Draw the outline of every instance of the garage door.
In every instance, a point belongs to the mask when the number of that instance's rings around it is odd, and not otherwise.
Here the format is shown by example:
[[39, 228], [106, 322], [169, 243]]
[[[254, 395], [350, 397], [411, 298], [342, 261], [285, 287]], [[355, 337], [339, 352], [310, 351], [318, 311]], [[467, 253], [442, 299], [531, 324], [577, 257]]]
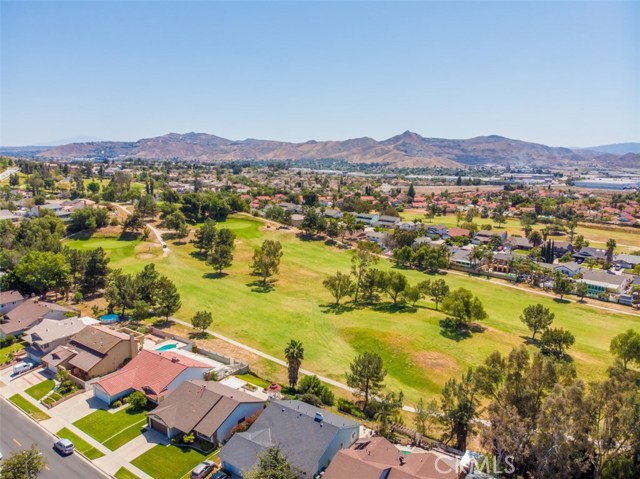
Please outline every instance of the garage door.
[[151, 428], [165, 435], [166, 436], [168, 431], [167, 430], [167, 426], [161, 422], [153, 418], [150, 418], [150, 424]]
[[111, 397], [102, 388], [94, 386], [94, 396], [107, 404], [111, 404]]

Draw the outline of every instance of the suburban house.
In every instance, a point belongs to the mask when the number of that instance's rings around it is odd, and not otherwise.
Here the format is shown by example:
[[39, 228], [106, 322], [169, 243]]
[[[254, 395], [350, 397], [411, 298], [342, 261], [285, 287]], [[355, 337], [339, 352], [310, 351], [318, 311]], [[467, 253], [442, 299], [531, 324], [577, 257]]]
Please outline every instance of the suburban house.
[[439, 452], [433, 451], [404, 454], [385, 438], [381, 437], [372, 437], [359, 440], [348, 449], [340, 450], [324, 473], [323, 479], [344, 479], [349, 478], [372, 479], [458, 479], [465, 476], [465, 472], [461, 471], [460, 461], [455, 457]]
[[533, 245], [528, 238], [526, 238], [511, 236], [508, 241], [512, 249], [529, 250], [533, 248]]
[[90, 325], [100, 323], [96, 319], [88, 317], [80, 318], [75, 317], [58, 320], [44, 319], [39, 323], [24, 332], [23, 340], [29, 343], [25, 350], [29, 357], [37, 363], [40, 363], [43, 356], [59, 346], [67, 343], [71, 337]]
[[343, 214], [340, 210], [332, 209], [326, 209], [324, 212], [324, 217], [337, 220], [342, 218]]
[[471, 233], [471, 231], [465, 228], [454, 227], [447, 230], [446, 237], [451, 238], [470, 237]]
[[75, 312], [73, 309], [53, 303], [40, 300], [36, 298], [30, 298], [22, 302], [5, 313], [3, 322], [0, 325], [0, 338], [5, 338], [8, 336], [15, 336], [23, 334], [24, 332], [44, 319], [51, 319], [58, 320], [66, 318], [70, 314], [74, 316]]
[[133, 358], [138, 354], [138, 342], [134, 336], [118, 332], [103, 326], [94, 325], [85, 327], [78, 333], [74, 335], [66, 345], [61, 345], [42, 357], [42, 363], [51, 371], [55, 373], [61, 367], [65, 368], [73, 375], [83, 380], [87, 380], [111, 373]]
[[371, 223], [373, 227], [382, 228], [386, 228], [393, 229], [401, 222], [401, 218], [393, 216], [385, 215], [381, 215], [376, 220]]
[[372, 225], [378, 219], [378, 215], [372, 214], [358, 213], [355, 217], [356, 222], [363, 223], [367, 225]]
[[47, 200], [44, 205], [39, 205], [33, 206], [29, 213], [30, 216], [35, 217], [40, 216], [41, 209], [51, 210], [55, 215], [63, 221], [67, 221], [71, 219], [71, 215], [74, 211], [88, 207], [94, 208], [95, 202], [88, 199], [78, 198], [73, 200]]
[[365, 232], [366, 240], [372, 242], [376, 243], [379, 247], [385, 248], [389, 240], [389, 234], [384, 232], [378, 232], [373, 230], [369, 230]]
[[7, 209], [0, 209], [0, 221], [9, 221], [13, 223], [18, 223], [22, 218], [23, 217]]
[[588, 289], [587, 294], [594, 296], [596, 296], [602, 293], [613, 293], [622, 294], [626, 288], [631, 279], [628, 275], [618, 275], [604, 271], [594, 271], [584, 269], [582, 272], [582, 278], [576, 280], [578, 283], [582, 282], [587, 284]]
[[568, 252], [573, 254], [574, 249], [572, 244], [568, 241], [553, 241], [553, 252], [555, 256], [560, 257]]
[[293, 203], [285, 202], [281, 202], [278, 206], [282, 208], [286, 211], [290, 213], [296, 213], [300, 214], [304, 211], [303, 210], [302, 206]]
[[291, 222], [291, 225], [295, 227], [300, 227], [302, 224], [304, 220], [305, 216], [301, 214], [295, 213], [293, 214], [292, 214], [290, 218]]
[[9, 290], [7, 291], [0, 292], [0, 315], [7, 313], [25, 301], [24, 297], [16, 290]]
[[470, 255], [471, 251], [466, 249], [460, 248], [454, 248], [451, 252], [450, 260], [450, 264], [464, 267], [469, 268], [473, 265], [470, 259]]
[[198, 437], [216, 445], [229, 439], [237, 427], [245, 423], [247, 419], [257, 415], [264, 409], [264, 401], [248, 394], [215, 381], [189, 380], [181, 383], [176, 389], [169, 393], [158, 407], [147, 415], [149, 427], [160, 432], [170, 438], [180, 434], [187, 434], [194, 432]]
[[553, 271], [559, 271], [566, 275], [572, 278], [576, 276], [580, 273], [582, 269], [582, 265], [579, 264], [573, 261], [570, 262], [557, 264], [553, 266]]
[[583, 247], [577, 252], [572, 255], [576, 262], [580, 263], [588, 259], [593, 259], [599, 261], [606, 261], [606, 250], [589, 247]]
[[626, 254], [618, 254], [614, 260], [614, 265], [620, 269], [633, 269], [635, 266], [640, 265], [640, 255]]
[[475, 235], [473, 241], [474, 244], [484, 244], [488, 243], [495, 237], [499, 238], [500, 243], [506, 241], [507, 234], [506, 231], [500, 232], [496, 232], [485, 230], [479, 230]]
[[102, 378], [93, 385], [95, 397], [109, 404], [136, 391], [143, 392], [149, 400], [157, 404], [169, 393], [174, 390], [185, 381], [194, 379], [203, 380], [205, 374], [213, 369], [211, 365], [174, 351], [160, 351], [142, 350], [139, 354], [119, 370]]
[[219, 454], [223, 470], [240, 477], [255, 466], [261, 453], [274, 446], [279, 446], [292, 465], [299, 470], [304, 478], [313, 478], [328, 466], [338, 451], [350, 447], [359, 437], [359, 425], [351, 420], [336, 415], [297, 400], [276, 400], [271, 402], [249, 429], [235, 434], [222, 449]]
[[445, 236], [447, 233], [447, 227], [443, 225], [431, 225], [427, 226], [427, 233], [430, 235], [437, 235], [441, 237]]

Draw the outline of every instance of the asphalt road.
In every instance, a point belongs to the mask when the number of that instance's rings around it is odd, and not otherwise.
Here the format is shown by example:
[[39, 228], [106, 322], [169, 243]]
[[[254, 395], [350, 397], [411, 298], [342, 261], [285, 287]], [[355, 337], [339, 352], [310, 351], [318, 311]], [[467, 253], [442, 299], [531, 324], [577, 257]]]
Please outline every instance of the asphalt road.
[[43, 479], [105, 479], [109, 477], [98, 470], [81, 457], [75, 453], [66, 457], [59, 455], [53, 448], [54, 437], [17, 411], [4, 398], [0, 398], [0, 450], [4, 457], [3, 461], [13, 453], [31, 447], [35, 442], [46, 458], [48, 463], [46, 468], [39, 477]]

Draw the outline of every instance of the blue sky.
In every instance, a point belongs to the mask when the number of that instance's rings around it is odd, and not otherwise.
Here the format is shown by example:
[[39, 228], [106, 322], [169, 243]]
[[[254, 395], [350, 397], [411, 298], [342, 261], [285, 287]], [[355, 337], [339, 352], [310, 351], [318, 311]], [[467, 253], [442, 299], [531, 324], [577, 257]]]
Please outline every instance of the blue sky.
[[490, 133], [553, 145], [580, 146], [640, 140], [640, 2], [237, 2], [117, 1], [105, 2], [1, 1], [1, 145], [25, 145], [76, 137], [129, 140], [175, 132], [199, 131], [235, 139], [251, 137], [295, 141], [341, 139], [363, 136], [384, 139], [408, 129], [430, 137], [466, 138]]

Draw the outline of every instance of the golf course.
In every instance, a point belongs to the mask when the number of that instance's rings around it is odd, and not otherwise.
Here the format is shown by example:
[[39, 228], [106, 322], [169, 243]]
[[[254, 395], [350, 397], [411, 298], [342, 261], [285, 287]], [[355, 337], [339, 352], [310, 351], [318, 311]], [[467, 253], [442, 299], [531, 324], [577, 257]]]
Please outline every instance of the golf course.
[[[199, 309], [213, 312], [214, 322], [211, 329], [267, 353], [284, 358], [283, 348], [290, 339], [301, 340], [306, 351], [302, 367], [345, 383], [344, 374], [355, 355], [367, 351], [377, 351], [383, 358], [388, 374], [386, 383], [391, 390], [404, 390], [407, 404], [438, 394], [447, 378], [460, 375], [465, 368], [481, 363], [487, 355], [496, 350], [507, 352], [513, 347], [524, 343], [531, 334], [518, 317], [527, 305], [541, 303], [555, 313], [555, 326], [569, 329], [577, 340], [569, 352], [575, 362], [580, 376], [587, 380], [600, 378], [613, 361], [608, 349], [611, 338], [626, 329], [640, 326], [640, 317], [601, 310], [574, 302], [560, 302], [553, 298], [509, 287], [494, 280], [450, 272], [441, 275], [452, 289], [462, 287], [470, 289], [482, 300], [489, 317], [482, 322], [483, 329], [464, 339], [451, 339], [443, 335], [440, 323], [445, 317], [428, 299], [419, 301], [415, 308], [393, 309], [388, 301], [376, 307], [348, 308], [336, 313], [330, 306], [333, 299], [321, 283], [328, 274], [350, 271], [351, 253], [320, 241], [302, 241], [290, 230], [280, 230], [248, 215], [235, 215], [217, 226], [232, 229], [237, 235], [233, 264], [222, 276], [214, 274], [213, 268], [193, 255], [194, 245], [168, 242], [171, 252], [165, 255], [141, 253], [139, 241], [121, 241], [116, 238], [98, 237], [68, 240], [66, 244], [74, 248], [104, 247], [112, 259], [110, 267], [136, 273], [152, 260], [160, 272], [173, 280], [181, 293], [182, 307], [175, 317], [188, 321]], [[253, 250], [265, 239], [279, 240], [283, 248], [283, 257], [271, 291], [266, 292], [257, 286], [259, 279], [251, 275], [250, 266]], [[406, 269], [405, 273], [412, 284], [434, 277]], [[391, 262], [381, 260], [378, 267], [385, 270], [392, 267]]]

